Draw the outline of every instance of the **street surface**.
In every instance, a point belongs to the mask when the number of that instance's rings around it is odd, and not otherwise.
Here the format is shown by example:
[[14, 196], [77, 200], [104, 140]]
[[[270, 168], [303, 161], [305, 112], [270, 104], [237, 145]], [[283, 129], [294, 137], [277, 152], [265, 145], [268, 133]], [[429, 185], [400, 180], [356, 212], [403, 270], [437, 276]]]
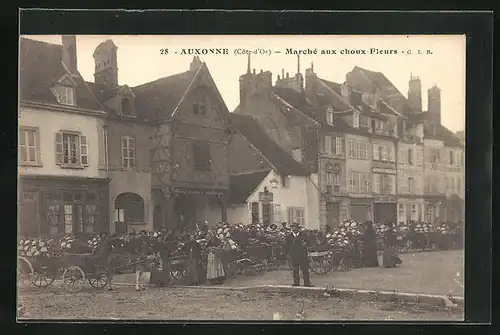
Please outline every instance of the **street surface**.
[[[464, 251], [437, 251], [435, 252], [422, 252], [401, 254], [400, 257], [403, 261], [403, 265], [397, 268], [389, 269], [381, 267], [377, 268], [364, 268], [341, 272], [331, 272], [325, 275], [317, 275], [311, 272], [311, 282], [318, 287], [323, 287], [327, 285], [332, 285], [337, 288], [344, 288], [374, 290], [380, 290], [415, 293], [445, 295], [449, 293], [456, 296], [463, 296], [465, 290], [459, 283], [463, 283], [464, 263]], [[268, 272], [261, 275], [252, 277], [240, 276], [226, 283], [226, 286], [284, 285], [292, 284], [293, 280], [290, 270], [284, 270]], [[458, 272], [460, 274], [458, 283], [455, 281]], [[380, 265], [382, 261], [379, 257]]]
[[443, 310], [431, 310], [420, 307], [377, 302], [359, 301], [321, 297], [305, 297], [298, 295], [271, 294], [252, 292], [240, 292], [203, 289], [161, 289], [151, 288], [142, 292], [136, 292], [133, 287], [121, 287], [115, 292], [97, 291], [87, 287], [78, 294], [67, 293], [55, 287], [42, 290], [31, 288], [21, 290], [19, 299], [20, 309], [20, 318], [67, 319], [95, 319], [118, 320], [122, 319], [181, 320], [272, 320], [274, 313], [278, 312], [283, 316], [283, 320], [294, 320], [297, 313], [306, 310], [306, 320], [423, 320], [427, 321], [454, 320], [463, 320], [463, 313]]

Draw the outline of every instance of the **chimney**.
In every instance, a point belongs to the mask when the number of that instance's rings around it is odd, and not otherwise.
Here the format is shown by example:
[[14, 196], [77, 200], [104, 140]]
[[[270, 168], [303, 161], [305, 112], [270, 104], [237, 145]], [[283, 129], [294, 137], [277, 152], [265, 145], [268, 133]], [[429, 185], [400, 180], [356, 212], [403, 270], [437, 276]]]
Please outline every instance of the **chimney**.
[[311, 67], [306, 69], [305, 72], [305, 94], [308, 99], [316, 104], [317, 102], [318, 89], [316, 73], [315, 75], [314, 70], [314, 65], [311, 61]]
[[422, 98], [421, 85], [421, 81], [419, 77], [414, 77], [410, 74], [409, 86], [408, 95], [408, 101], [411, 107], [417, 112], [422, 112]]
[[203, 64], [198, 56], [194, 56], [192, 62], [190, 64], [190, 71], [195, 72], [200, 68]]
[[431, 123], [435, 123], [437, 126], [441, 125], [441, 91], [434, 83], [434, 86], [428, 90], [428, 108], [429, 120]]
[[76, 41], [76, 35], [62, 35], [62, 60], [64, 64], [71, 74], [76, 74], [78, 70], [77, 67]]

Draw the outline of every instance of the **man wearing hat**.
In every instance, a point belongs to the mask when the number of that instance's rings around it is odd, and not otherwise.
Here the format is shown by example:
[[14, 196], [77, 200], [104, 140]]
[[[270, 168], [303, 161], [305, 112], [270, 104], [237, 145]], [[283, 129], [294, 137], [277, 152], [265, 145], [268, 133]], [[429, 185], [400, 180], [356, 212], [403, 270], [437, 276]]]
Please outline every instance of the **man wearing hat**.
[[300, 282], [299, 269], [302, 271], [304, 286], [309, 287], [313, 286], [310, 281], [309, 274], [309, 262], [307, 248], [308, 241], [307, 238], [303, 232], [301, 232], [298, 223], [292, 223], [291, 227], [292, 231], [290, 235], [288, 235], [286, 242], [286, 252], [289, 256], [292, 265], [293, 273], [293, 279], [294, 281], [293, 286], [299, 286]]

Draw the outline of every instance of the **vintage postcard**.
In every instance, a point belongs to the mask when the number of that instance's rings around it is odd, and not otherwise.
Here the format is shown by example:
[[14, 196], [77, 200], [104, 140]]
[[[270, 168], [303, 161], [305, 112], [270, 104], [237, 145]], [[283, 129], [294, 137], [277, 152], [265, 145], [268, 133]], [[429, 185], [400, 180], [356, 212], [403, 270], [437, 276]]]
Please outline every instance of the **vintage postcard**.
[[18, 320], [207, 320], [214, 321], [457, 320], [464, 320], [465, 124], [465, 98], [466, 40], [464, 35], [350, 35], [244, 35], [183, 35], [25, 35], [19, 40], [18, 185]]

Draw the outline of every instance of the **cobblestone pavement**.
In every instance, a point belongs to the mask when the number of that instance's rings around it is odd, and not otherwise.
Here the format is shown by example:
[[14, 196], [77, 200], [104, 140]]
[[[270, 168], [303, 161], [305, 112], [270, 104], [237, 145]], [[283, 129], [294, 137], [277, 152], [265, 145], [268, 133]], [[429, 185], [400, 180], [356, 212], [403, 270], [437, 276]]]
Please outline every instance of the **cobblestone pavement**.
[[[438, 251], [434, 252], [423, 252], [400, 254], [403, 264], [400, 268], [388, 269], [382, 267], [355, 269], [344, 272], [332, 272], [322, 276], [311, 273], [311, 280], [314, 285], [319, 287], [330, 285], [339, 288], [366, 289], [371, 290], [382, 290], [415, 293], [444, 295], [450, 293], [457, 296], [463, 296], [464, 291], [460, 283], [463, 283], [464, 263], [464, 251]], [[289, 270], [284, 269], [279, 271], [272, 271], [256, 276], [240, 276], [224, 284], [227, 286], [281, 285], [291, 284], [293, 280]], [[457, 273], [461, 274], [458, 278]]]
[[298, 312], [305, 311], [305, 320], [423, 320], [427, 321], [454, 320], [463, 320], [463, 312], [440, 310], [431, 310], [415, 306], [388, 303], [348, 300], [323, 297], [307, 297], [296, 295], [273, 294], [253, 292], [224, 291], [205, 289], [155, 289], [151, 288], [145, 291], [137, 292], [131, 287], [119, 287], [115, 292], [97, 291], [87, 287], [81, 292], [76, 294], [68, 293], [56, 286], [43, 289], [29, 288], [19, 290], [19, 320], [26, 319], [94, 319], [117, 320], [124, 319], [175, 320], [272, 320], [274, 313], [280, 313], [284, 320], [294, 320]]

